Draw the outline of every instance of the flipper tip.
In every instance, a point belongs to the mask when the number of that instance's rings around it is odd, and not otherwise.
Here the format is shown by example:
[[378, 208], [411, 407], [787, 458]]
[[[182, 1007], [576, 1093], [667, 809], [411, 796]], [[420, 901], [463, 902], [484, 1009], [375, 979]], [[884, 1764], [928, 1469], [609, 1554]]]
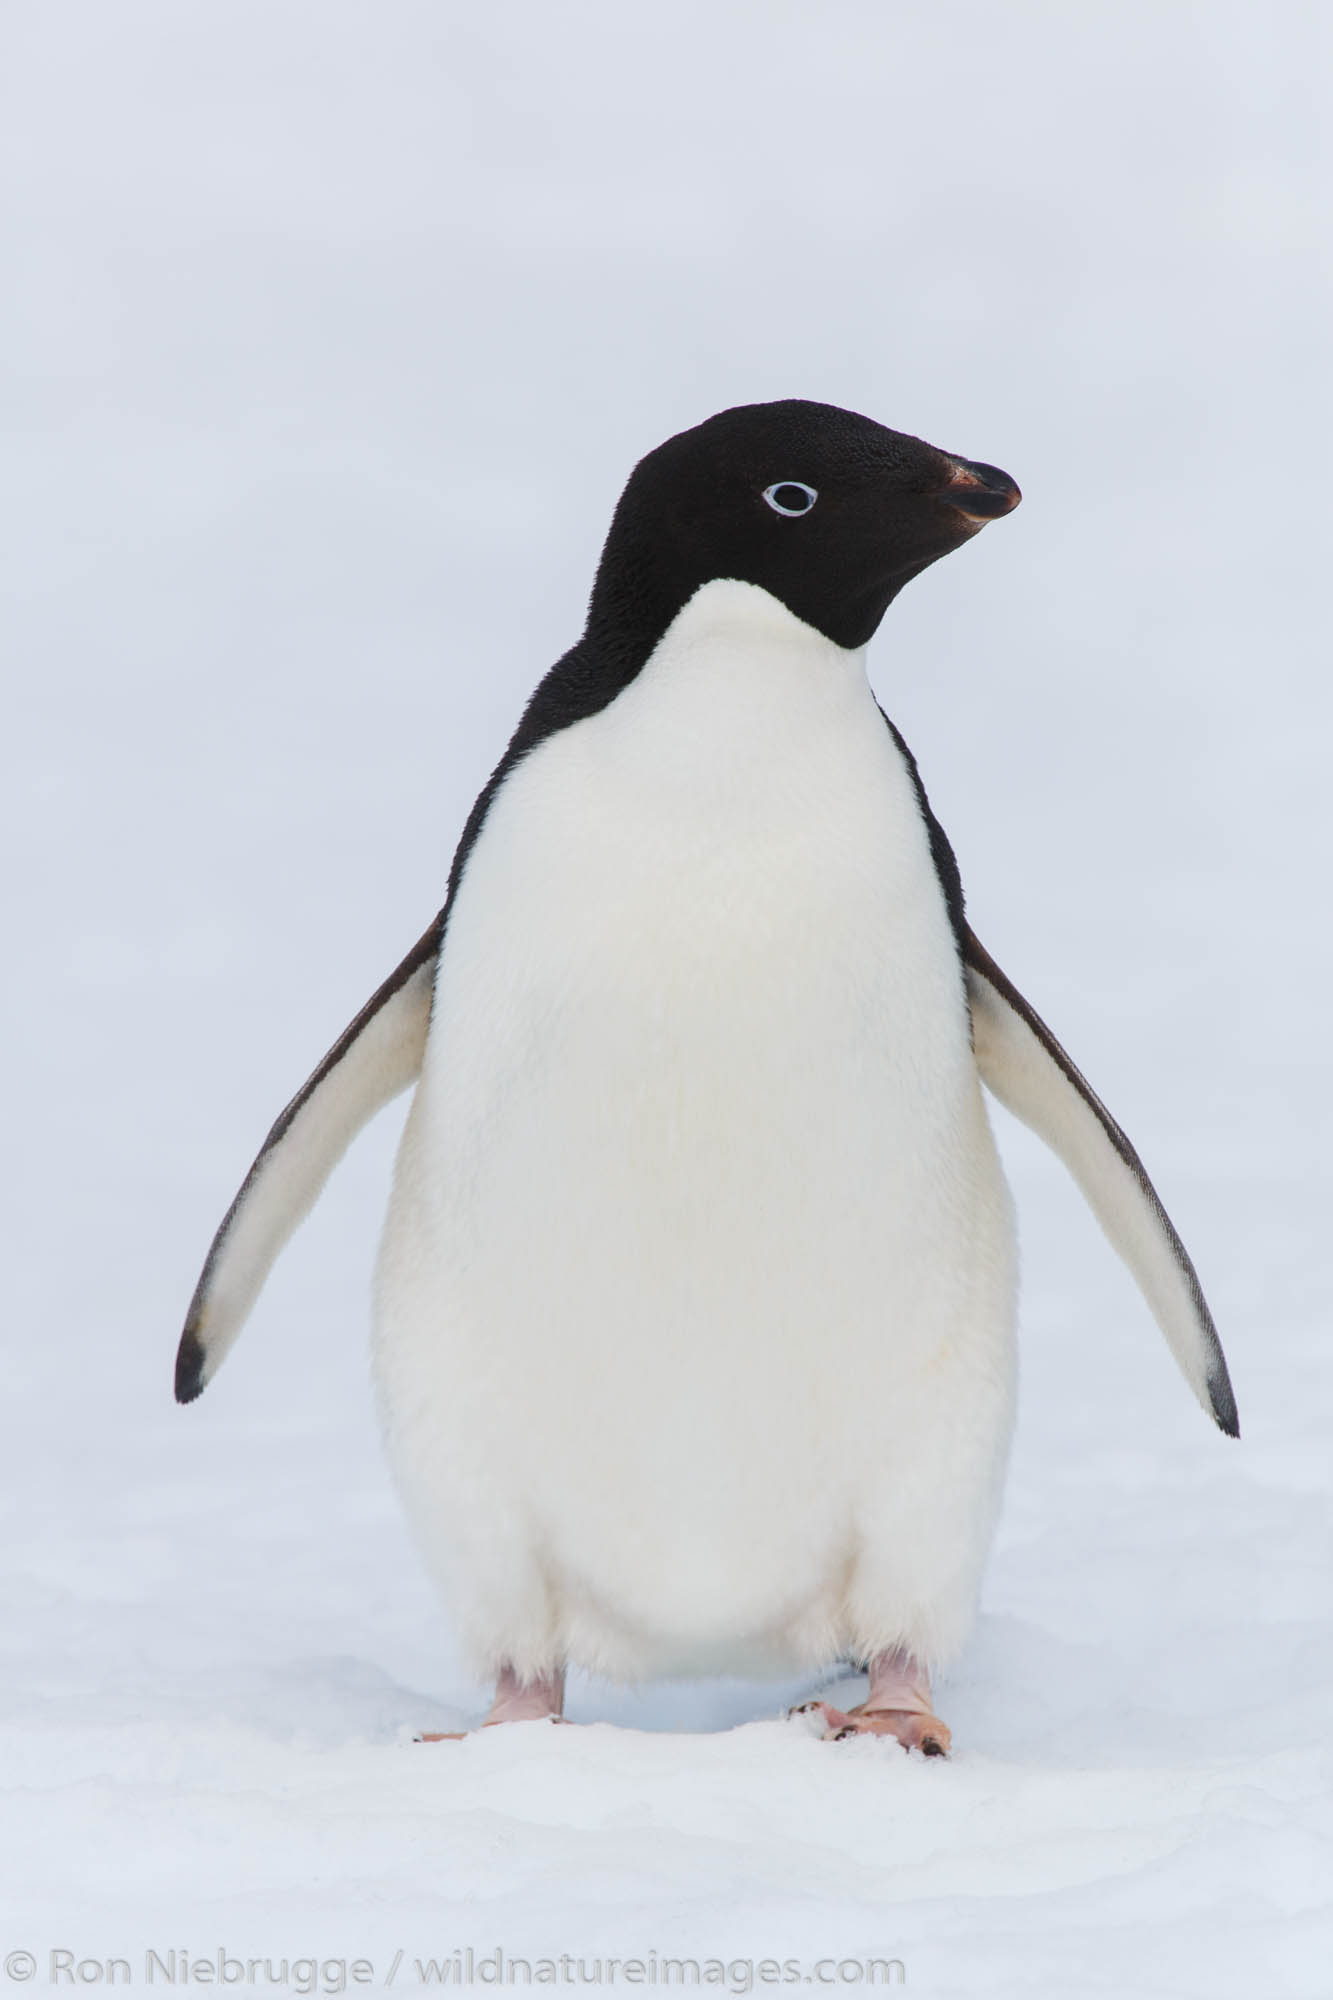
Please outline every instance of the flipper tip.
[[192, 1402], [202, 1393], [206, 1383], [206, 1354], [192, 1324], [187, 1323], [178, 1348], [175, 1370], [175, 1400], [182, 1405]]
[[1229, 1437], [1238, 1440], [1240, 1435], [1238, 1410], [1228, 1375], [1224, 1371], [1220, 1376], [1210, 1377], [1208, 1384], [1211, 1412], [1218, 1428]]

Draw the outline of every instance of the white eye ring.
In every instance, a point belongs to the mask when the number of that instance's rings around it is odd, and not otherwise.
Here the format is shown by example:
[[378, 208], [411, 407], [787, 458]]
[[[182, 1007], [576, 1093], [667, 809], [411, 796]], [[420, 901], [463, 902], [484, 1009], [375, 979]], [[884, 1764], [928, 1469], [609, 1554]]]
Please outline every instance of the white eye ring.
[[[774, 512], [787, 517], [799, 517], [809, 512], [817, 501], [818, 495], [816, 490], [803, 482], [791, 480], [782, 480], [765, 489], [762, 497]], [[790, 504], [791, 500], [799, 497], [800, 504]]]

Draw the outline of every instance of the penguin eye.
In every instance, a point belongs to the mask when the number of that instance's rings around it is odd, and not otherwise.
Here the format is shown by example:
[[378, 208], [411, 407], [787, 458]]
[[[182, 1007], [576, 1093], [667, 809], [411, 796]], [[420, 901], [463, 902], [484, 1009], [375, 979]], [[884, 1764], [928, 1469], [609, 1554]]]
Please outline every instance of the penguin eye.
[[793, 481], [781, 481], [765, 489], [762, 497], [771, 508], [780, 515], [791, 517], [804, 515], [812, 509], [818, 497], [817, 491], [805, 483]]

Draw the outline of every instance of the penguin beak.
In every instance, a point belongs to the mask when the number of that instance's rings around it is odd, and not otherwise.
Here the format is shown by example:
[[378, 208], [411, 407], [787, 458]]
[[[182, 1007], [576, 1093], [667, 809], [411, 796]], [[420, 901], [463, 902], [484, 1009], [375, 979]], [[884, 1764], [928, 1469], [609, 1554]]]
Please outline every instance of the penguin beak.
[[943, 454], [950, 470], [942, 498], [969, 522], [979, 527], [987, 521], [1008, 514], [1018, 505], [1022, 496], [1018, 485], [1007, 473], [992, 465], [969, 461]]

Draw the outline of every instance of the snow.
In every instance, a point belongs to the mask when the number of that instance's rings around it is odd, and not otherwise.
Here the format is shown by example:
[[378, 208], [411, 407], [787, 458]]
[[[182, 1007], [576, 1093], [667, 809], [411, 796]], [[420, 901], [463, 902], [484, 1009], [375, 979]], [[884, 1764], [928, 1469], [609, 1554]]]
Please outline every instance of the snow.
[[[0, 1951], [125, 1960], [142, 1987], [146, 1952], [289, 1956], [285, 1986], [404, 1987], [457, 1951], [717, 1959], [728, 1991], [768, 1983], [747, 1962], [897, 1959], [922, 1996], [1309, 1996], [1333, 1991], [1327, 1164], [1326, 660], [1322, 89], [1331, 28], [1319, 8], [904, 4], [439, 7], [78, 1], [10, 10], [1, 72], [9, 441], [3, 465], [10, 1065], [6, 1240]], [[210, 1234], [273, 1114], [435, 910], [460, 823], [535, 677], [573, 637], [610, 505], [638, 453], [725, 403], [796, 392], [849, 404], [1016, 474], [1025, 506], [906, 592], [875, 647], [876, 677], [961, 856], [974, 925], [1128, 1127], [1198, 1263], [1232, 1363], [1243, 1441], [1211, 1432], [1056, 1162], [1002, 1123], [1024, 1234], [1023, 1392], [1013, 1471], [976, 1639], [939, 1695], [957, 1754], [926, 1764], [885, 1743], [822, 1744], [781, 1711], [804, 1687], [574, 1688], [575, 1729], [530, 1726], [426, 1748], [411, 1738], [479, 1715], [386, 1483], [366, 1389], [366, 1291], [399, 1111], [367, 1134], [282, 1262], [240, 1346], [199, 1406], [171, 1404], [173, 1342]]]

